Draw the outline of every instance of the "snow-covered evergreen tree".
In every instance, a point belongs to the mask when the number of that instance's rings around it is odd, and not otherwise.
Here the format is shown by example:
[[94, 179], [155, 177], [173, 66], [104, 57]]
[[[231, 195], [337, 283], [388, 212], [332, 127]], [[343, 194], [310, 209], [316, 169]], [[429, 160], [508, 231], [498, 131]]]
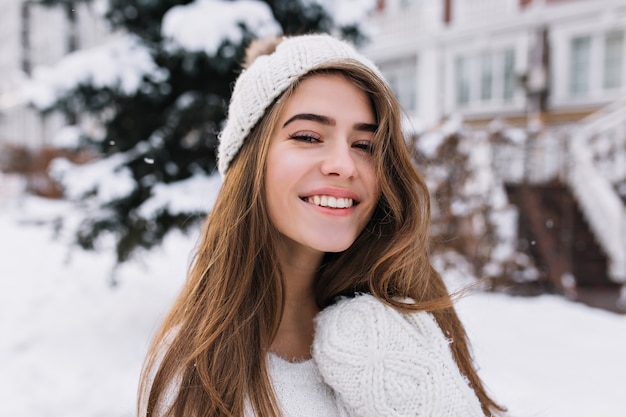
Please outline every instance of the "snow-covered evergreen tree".
[[[92, 163], [79, 167], [61, 159], [53, 165], [54, 174], [65, 186], [68, 197], [82, 202], [84, 216], [77, 227], [77, 242], [84, 248], [93, 249], [104, 236], [114, 236], [118, 262], [124, 262], [139, 248], [149, 248], [159, 243], [169, 230], [191, 226], [211, 207], [210, 182], [220, 180], [214, 173], [217, 136], [225, 119], [227, 105], [245, 48], [252, 38], [270, 35], [333, 32], [358, 42], [365, 38], [359, 24], [364, 16], [374, 5], [374, 0], [239, 0], [101, 0], [106, 4], [104, 16], [115, 32], [111, 42], [96, 49], [80, 51], [70, 54], [54, 68], [42, 68], [36, 71], [30, 95], [31, 102], [43, 111], [61, 111], [78, 120], [80, 141], [94, 150], [95, 157]], [[66, 7], [81, 0], [41, 0], [48, 6]]]

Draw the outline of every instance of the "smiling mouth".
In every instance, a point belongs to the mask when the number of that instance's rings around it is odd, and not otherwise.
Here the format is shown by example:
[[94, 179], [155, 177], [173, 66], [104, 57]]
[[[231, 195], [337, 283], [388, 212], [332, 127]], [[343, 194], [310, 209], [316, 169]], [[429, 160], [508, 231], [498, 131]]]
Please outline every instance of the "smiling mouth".
[[342, 209], [349, 208], [358, 203], [350, 198], [346, 198], [336, 197], [324, 195], [316, 195], [302, 198], [306, 202], [322, 207], [337, 209]]

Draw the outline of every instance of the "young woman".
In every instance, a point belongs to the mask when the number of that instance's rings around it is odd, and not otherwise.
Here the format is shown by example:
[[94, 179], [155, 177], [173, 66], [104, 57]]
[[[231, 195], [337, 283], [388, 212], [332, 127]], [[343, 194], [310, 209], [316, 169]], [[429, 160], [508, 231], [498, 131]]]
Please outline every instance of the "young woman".
[[209, 215], [186, 284], [156, 336], [144, 365], [139, 392], [139, 416], [259, 416], [480, 416], [500, 413], [503, 409], [488, 396], [472, 364], [464, 331], [440, 276], [432, 267], [428, 259], [429, 194], [413, 164], [401, 130], [401, 111], [397, 101], [378, 69], [349, 45], [326, 35], [307, 35], [254, 44], [248, 51], [247, 66], [235, 84], [226, 125], [220, 137], [218, 164], [224, 180], [217, 202]]

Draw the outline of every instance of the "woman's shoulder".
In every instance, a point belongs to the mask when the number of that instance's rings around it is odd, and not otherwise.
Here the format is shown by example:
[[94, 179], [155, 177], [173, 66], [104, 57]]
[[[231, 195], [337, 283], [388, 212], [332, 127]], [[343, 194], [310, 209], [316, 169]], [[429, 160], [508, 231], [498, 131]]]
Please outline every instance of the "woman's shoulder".
[[[352, 344], [355, 339], [361, 339], [365, 342], [375, 337], [382, 340], [386, 340], [391, 344], [398, 342], [394, 336], [396, 332], [408, 332], [418, 341], [433, 343], [442, 348], [448, 345], [448, 342], [434, 318], [430, 313], [425, 311], [403, 312], [387, 304], [370, 294], [360, 294], [350, 298], [344, 297], [318, 314], [316, 321], [316, 339], [320, 342], [329, 339], [334, 342], [339, 342], [344, 339]], [[410, 304], [414, 302], [407, 298], [403, 303]]]
[[456, 364], [447, 339], [432, 315], [427, 312], [404, 312], [386, 304], [371, 295], [365, 294], [341, 300], [321, 312], [316, 319], [316, 332], [313, 347], [313, 356], [325, 381], [336, 391], [340, 406], [346, 410], [347, 415], [371, 416], [388, 415], [401, 416], [434, 415], [445, 417], [458, 416], [483, 416], [480, 403]]

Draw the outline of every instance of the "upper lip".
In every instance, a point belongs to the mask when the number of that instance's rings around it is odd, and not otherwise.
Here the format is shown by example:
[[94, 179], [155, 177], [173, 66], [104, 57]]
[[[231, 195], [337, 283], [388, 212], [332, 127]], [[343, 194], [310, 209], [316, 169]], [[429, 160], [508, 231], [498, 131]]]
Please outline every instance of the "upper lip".
[[359, 198], [358, 194], [350, 190], [341, 188], [329, 187], [321, 187], [308, 191], [305, 193], [300, 195], [300, 198], [306, 198], [311, 197], [317, 195], [322, 195], [331, 196], [337, 198], [348, 198], [353, 200], [355, 204], [359, 202]]

